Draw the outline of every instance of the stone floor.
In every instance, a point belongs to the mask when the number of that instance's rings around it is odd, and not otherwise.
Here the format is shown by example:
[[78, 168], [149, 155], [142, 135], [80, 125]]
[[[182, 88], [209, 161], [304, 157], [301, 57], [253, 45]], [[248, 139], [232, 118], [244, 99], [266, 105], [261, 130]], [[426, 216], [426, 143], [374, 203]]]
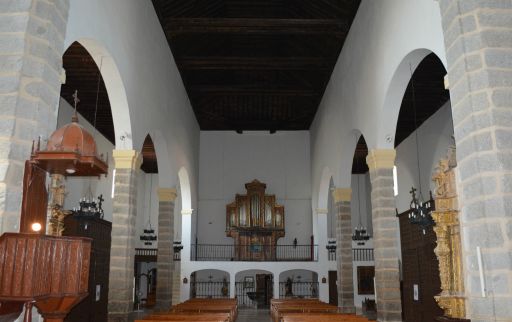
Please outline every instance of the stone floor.
[[236, 321], [237, 322], [270, 322], [271, 320], [269, 310], [265, 310], [261, 309], [258, 310], [254, 309], [242, 309], [238, 311], [238, 317]]

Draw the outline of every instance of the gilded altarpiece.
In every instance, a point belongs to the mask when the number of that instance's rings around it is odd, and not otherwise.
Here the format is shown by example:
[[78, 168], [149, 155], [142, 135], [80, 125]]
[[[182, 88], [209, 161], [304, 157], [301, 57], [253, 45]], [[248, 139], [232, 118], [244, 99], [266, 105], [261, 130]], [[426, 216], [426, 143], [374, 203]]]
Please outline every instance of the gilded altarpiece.
[[455, 147], [449, 149], [448, 156], [444, 159], [440, 160], [437, 168], [433, 176], [433, 180], [435, 183], [435, 210], [432, 215], [436, 224], [434, 230], [437, 236], [437, 246], [435, 249], [435, 253], [438, 259], [442, 292], [435, 298], [439, 305], [444, 311], [446, 316], [455, 319], [461, 319], [465, 317], [465, 304], [461, 249], [460, 229], [458, 205], [455, 174], [456, 158]]
[[244, 195], [237, 194], [234, 201], [226, 206], [226, 233], [228, 237], [234, 238], [235, 246], [235, 260], [271, 260], [276, 257], [276, 250], [277, 240], [285, 235], [284, 222], [284, 207], [276, 204], [276, 200], [275, 195], [265, 195], [266, 184], [255, 180], [244, 185], [248, 193]]

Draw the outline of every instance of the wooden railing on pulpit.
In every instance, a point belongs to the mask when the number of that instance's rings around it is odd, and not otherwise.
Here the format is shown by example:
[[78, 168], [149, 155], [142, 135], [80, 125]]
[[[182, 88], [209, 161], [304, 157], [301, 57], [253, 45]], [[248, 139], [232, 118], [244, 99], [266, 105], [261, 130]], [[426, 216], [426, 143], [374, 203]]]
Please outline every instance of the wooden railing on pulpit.
[[[68, 237], [57, 237], [28, 233], [5, 233], [0, 238], [0, 308], [10, 307], [21, 308], [24, 302], [26, 309], [24, 321], [31, 321], [31, 309], [34, 304], [46, 322], [61, 322], [69, 312], [71, 308], [87, 296], [91, 245], [90, 238]], [[17, 318], [14, 310], [10, 322]]]

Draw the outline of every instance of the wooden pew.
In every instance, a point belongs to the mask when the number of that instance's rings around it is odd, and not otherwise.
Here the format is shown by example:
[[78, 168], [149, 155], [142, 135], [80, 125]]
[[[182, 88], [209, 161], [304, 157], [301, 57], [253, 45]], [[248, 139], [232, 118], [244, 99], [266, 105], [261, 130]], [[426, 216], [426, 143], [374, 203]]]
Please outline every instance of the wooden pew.
[[194, 299], [172, 306], [168, 312], [164, 312], [154, 313], [144, 318], [145, 319], [136, 320], [136, 322], [160, 322], [164, 321], [203, 322], [234, 322], [237, 315], [237, 303], [236, 299]]
[[316, 299], [276, 299], [271, 301], [271, 314], [273, 322], [280, 322], [283, 315], [293, 313], [337, 313], [338, 309], [337, 307], [320, 301]]
[[332, 314], [328, 313], [315, 314], [307, 313], [292, 313], [290, 314], [286, 314], [282, 316], [282, 322], [343, 322], [366, 322], [370, 321], [366, 318], [361, 316], [357, 316], [353, 314], [346, 314], [336, 313]]

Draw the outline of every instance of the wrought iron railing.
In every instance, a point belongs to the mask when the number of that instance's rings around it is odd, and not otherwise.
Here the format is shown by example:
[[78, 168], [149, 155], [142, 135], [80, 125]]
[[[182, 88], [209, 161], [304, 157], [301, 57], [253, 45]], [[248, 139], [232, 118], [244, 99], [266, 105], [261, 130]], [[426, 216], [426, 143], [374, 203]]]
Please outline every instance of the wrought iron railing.
[[230, 282], [215, 282], [211, 281], [201, 282], [195, 281], [197, 282], [191, 282], [190, 285], [191, 298], [229, 298]]
[[157, 249], [155, 248], [136, 248], [135, 251], [135, 255], [138, 256], [157, 256]]
[[235, 292], [237, 300], [238, 306], [241, 307], [256, 307], [256, 301], [251, 299], [247, 293], [256, 292], [255, 283], [247, 284], [249, 283], [241, 282], [235, 282]]
[[[157, 256], [158, 250], [157, 248], [136, 248], [135, 250], [135, 254], [136, 258], [140, 261], [151, 261], [156, 260]], [[174, 261], [180, 261], [181, 259], [181, 252], [174, 252], [173, 259], [174, 257]]]
[[298, 298], [318, 298], [319, 284], [318, 282], [279, 282], [279, 298], [293, 297]]
[[[354, 248], [352, 249], [353, 257], [353, 261], [374, 261], [374, 252], [373, 248]], [[328, 260], [331, 261], [336, 261], [336, 251], [332, 252], [328, 252]]]
[[267, 245], [236, 245], [202, 244], [191, 245], [191, 260], [194, 261], [317, 261], [317, 245], [279, 245], [275, 246]]

